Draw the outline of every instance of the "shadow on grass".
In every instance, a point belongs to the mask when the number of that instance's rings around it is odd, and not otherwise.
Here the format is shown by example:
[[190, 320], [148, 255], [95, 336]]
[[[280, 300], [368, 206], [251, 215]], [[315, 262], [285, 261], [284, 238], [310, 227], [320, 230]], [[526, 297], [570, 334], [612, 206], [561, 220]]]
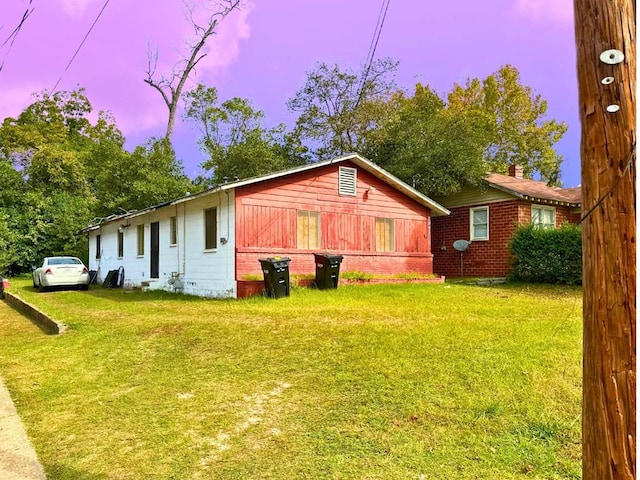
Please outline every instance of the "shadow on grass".
[[45, 466], [46, 474], [48, 479], [65, 480], [108, 480], [110, 477], [104, 474], [97, 474], [88, 472], [80, 471], [74, 468], [64, 464], [54, 464]]

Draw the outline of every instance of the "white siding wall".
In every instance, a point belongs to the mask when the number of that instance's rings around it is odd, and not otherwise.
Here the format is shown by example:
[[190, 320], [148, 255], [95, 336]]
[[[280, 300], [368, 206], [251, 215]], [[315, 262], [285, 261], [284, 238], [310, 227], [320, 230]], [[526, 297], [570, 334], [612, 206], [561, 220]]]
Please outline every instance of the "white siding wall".
[[[122, 266], [125, 271], [125, 287], [141, 286], [145, 281], [150, 289], [159, 289], [209, 297], [236, 297], [235, 269], [234, 195], [232, 191], [216, 193], [162, 208], [154, 211], [129, 218], [128, 222], [121, 220], [102, 226], [89, 234], [89, 269], [98, 271], [98, 282], [102, 282], [110, 270], [115, 270]], [[205, 251], [204, 210], [217, 207], [217, 249]], [[151, 247], [151, 226], [152, 222], [159, 222], [159, 279], [150, 279]], [[117, 230], [123, 222], [131, 225], [124, 230], [124, 254], [122, 258], [117, 257]], [[137, 227], [140, 223], [145, 225], [145, 247], [143, 256], [137, 256]], [[173, 215], [177, 217], [177, 245], [170, 245], [170, 219]], [[96, 260], [96, 237], [101, 234], [102, 257]]]

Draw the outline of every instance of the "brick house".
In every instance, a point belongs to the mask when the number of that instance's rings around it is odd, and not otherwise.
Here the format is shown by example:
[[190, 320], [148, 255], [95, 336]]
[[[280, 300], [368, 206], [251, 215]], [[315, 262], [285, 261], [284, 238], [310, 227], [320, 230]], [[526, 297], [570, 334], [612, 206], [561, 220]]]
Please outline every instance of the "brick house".
[[262, 276], [259, 258], [280, 256], [290, 258], [289, 270], [293, 274], [315, 274], [315, 253], [335, 253], [343, 256], [341, 271], [351, 270], [388, 275], [407, 273], [433, 274], [433, 255], [431, 249], [431, 221], [433, 216], [449, 214], [446, 209], [368, 160], [356, 154], [349, 155], [259, 177], [226, 183], [195, 194], [126, 214], [104, 218], [86, 228], [89, 238], [89, 268], [97, 273], [97, 278], [102, 281], [110, 270], [124, 269], [124, 285], [183, 292], [206, 297], [242, 297], [250, 294], [246, 286], [250, 277]]
[[[518, 225], [533, 223], [546, 228], [557, 228], [566, 222], [579, 223], [581, 213], [581, 187], [563, 189], [550, 187], [543, 182], [523, 178], [523, 168], [518, 166], [510, 166], [508, 175], [492, 173], [488, 175], [480, 188], [465, 188], [453, 195], [433, 198], [451, 212], [449, 216], [432, 219], [432, 243], [434, 254], [434, 271], [447, 277], [469, 276], [474, 277], [506, 277], [509, 270], [509, 256], [508, 243]], [[452, 247], [455, 240], [465, 240], [470, 242], [468, 249], [462, 254]]]

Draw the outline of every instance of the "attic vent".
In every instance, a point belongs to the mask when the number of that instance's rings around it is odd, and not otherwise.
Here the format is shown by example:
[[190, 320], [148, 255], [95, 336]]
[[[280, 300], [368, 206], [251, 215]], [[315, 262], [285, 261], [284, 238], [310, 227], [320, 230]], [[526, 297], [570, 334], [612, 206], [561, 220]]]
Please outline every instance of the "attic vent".
[[342, 195], [356, 196], [356, 177], [357, 171], [355, 168], [347, 167], [339, 167], [339, 194]]

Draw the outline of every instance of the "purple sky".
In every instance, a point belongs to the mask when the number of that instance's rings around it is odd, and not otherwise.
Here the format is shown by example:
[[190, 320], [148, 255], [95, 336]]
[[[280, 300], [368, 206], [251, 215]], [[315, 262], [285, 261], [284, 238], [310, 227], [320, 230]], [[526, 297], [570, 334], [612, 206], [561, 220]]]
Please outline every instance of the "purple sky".
[[[520, 70], [522, 81], [549, 103], [547, 118], [566, 122], [570, 128], [556, 148], [564, 158], [561, 178], [567, 188], [580, 184], [580, 128], [578, 112], [577, 79], [572, 0], [471, 0], [440, 2], [391, 0], [375, 57], [390, 57], [400, 62], [397, 79], [399, 86], [411, 92], [417, 82], [430, 86], [443, 95], [450, 91], [454, 83], [464, 83], [468, 77], [484, 78], [508, 63]], [[65, 68], [106, 0], [31, 0], [32, 12], [10, 48], [8, 44], [0, 48], [0, 63], [5, 62], [0, 75], [0, 119], [18, 115], [32, 100], [32, 93], [46, 89], [50, 91], [62, 75], [57, 90], [70, 90], [82, 85], [95, 110], [109, 110], [127, 138], [130, 149], [151, 136], [162, 136], [168, 113], [159, 93], [144, 83], [148, 46], [159, 49], [159, 71], [168, 72], [185, 51], [185, 41], [192, 33], [183, 13], [182, 0], [111, 0], [67, 72]], [[194, 81], [217, 87], [221, 101], [235, 96], [250, 99], [254, 108], [264, 111], [268, 127], [283, 122], [290, 126], [295, 118], [286, 110], [286, 103], [305, 82], [306, 74], [320, 62], [356, 70], [366, 60], [382, 1], [362, 0], [255, 0], [225, 19], [210, 44], [208, 56], [199, 64]], [[199, 166], [204, 157], [196, 145], [199, 133], [193, 124], [178, 121], [173, 143], [189, 177], [201, 173]], [[4, 42], [29, 6], [29, 0], [4, 0], [0, 6], [0, 45]]]

